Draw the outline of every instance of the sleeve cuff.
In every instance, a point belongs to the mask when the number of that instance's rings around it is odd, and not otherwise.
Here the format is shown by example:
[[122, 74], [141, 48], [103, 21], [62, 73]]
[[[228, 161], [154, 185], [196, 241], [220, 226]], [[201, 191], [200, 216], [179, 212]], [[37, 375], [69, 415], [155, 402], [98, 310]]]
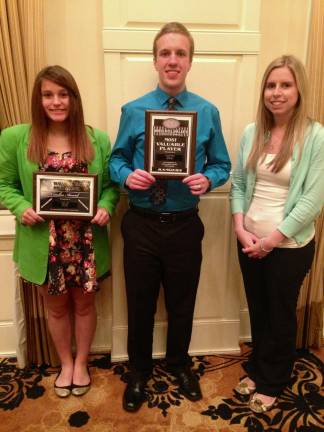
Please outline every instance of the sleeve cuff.
[[125, 183], [126, 183], [127, 178], [133, 171], [128, 168], [124, 168], [121, 173], [120, 176], [120, 186], [124, 188], [128, 188], [127, 187]]

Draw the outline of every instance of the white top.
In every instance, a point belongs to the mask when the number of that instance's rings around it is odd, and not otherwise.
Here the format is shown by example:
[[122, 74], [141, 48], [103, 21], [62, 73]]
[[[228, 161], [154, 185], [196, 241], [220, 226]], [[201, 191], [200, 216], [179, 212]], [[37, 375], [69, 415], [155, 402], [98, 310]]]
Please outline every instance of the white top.
[[[284, 208], [288, 193], [291, 173], [291, 160], [289, 160], [283, 168], [277, 173], [272, 172], [268, 165], [276, 155], [267, 153], [265, 159], [257, 164], [256, 177], [256, 183], [250, 207], [245, 216], [244, 223], [246, 230], [253, 233], [260, 238], [265, 237], [277, 228], [284, 218]], [[294, 248], [301, 247], [308, 243], [314, 235], [307, 239], [302, 245], [298, 245], [294, 239], [290, 238], [285, 239], [276, 247], [283, 248]]]

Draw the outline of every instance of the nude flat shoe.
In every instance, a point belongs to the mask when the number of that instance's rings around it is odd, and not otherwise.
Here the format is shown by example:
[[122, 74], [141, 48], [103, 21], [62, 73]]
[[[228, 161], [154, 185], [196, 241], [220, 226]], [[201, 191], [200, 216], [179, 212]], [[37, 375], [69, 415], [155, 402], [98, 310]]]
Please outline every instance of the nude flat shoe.
[[255, 394], [250, 401], [249, 404], [250, 409], [255, 413], [264, 413], [271, 410], [275, 405], [277, 401], [277, 398], [274, 398], [274, 401], [269, 404], [265, 404], [258, 396], [259, 395]]
[[249, 395], [253, 394], [256, 390], [256, 386], [249, 386], [247, 382], [248, 378], [249, 377], [246, 377], [239, 381], [239, 382], [235, 388], [234, 390], [241, 395]]
[[74, 396], [82, 396], [88, 392], [90, 390], [91, 386], [91, 382], [87, 385], [82, 385], [72, 384], [72, 389], [71, 391]]
[[88, 384], [86, 385], [78, 385], [73, 383], [72, 382], [71, 391], [74, 396], [82, 396], [84, 395], [90, 390], [91, 386], [91, 380], [90, 371], [88, 367], [87, 371], [88, 370], [89, 377], [90, 379]]
[[61, 369], [58, 373], [54, 383], [54, 391], [57, 396], [61, 398], [65, 398], [69, 396], [71, 393], [71, 385], [63, 386], [58, 386], [56, 383], [57, 380], [61, 372]]

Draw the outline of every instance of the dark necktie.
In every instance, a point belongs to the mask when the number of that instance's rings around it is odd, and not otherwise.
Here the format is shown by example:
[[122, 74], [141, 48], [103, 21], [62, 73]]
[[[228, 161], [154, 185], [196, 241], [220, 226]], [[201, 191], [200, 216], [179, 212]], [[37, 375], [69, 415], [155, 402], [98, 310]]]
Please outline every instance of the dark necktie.
[[[165, 203], [166, 200], [167, 188], [168, 185], [166, 180], [161, 179], [157, 179], [155, 183], [152, 186], [150, 193], [150, 199], [151, 203], [155, 206], [159, 206]], [[170, 110], [176, 110], [177, 99], [173, 97], [170, 97], [167, 101], [167, 109]]]
[[168, 110], [176, 110], [177, 99], [173, 97], [170, 97], [167, 102], [168, 106], [167, 107]]

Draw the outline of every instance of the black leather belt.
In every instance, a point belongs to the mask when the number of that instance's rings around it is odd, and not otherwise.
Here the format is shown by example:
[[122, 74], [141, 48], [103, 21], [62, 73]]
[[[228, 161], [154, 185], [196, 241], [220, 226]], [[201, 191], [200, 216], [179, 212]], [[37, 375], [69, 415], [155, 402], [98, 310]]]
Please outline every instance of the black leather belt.
[[130, 209], [134, 212], [148, 218], [157, 220], [161, 223], [173, 223], [179, 220], [182, 220], [192, 216], [198, 213], [198, 209], [197, 207], [190, 209], [182, 211], [168, 212], [156, 212], [149, 209], [144, 208], [135, 206], [130, 203]]

